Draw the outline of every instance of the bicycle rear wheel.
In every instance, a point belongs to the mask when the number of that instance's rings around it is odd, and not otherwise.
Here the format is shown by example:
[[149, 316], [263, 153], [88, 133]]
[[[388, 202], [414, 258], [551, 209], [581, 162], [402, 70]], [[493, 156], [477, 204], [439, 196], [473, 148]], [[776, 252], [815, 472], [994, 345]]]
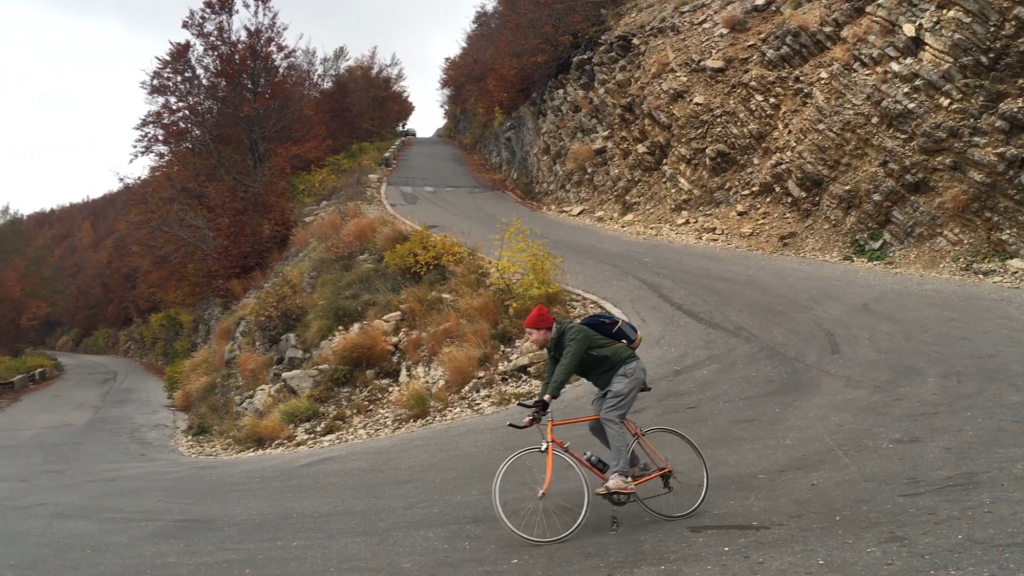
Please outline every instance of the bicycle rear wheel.
[[638, 504], [653, 516], [668, 520], [687, 518], [696, 512], [707, 496], [709, 477], [707, 465], [697, 445], [681, 432], [667, 427], [654, 427], [642, 431], [642, 437], [636, 436], [630, 445], [629, 452], [637, 456], [650, 467], [649, 475], [670, 466], [672, 470], [660, 476], [637, 485], [634, 497]]
[[534, 544], [550, 544], [559, 542], [571, 536], [583, 523], [588, 512], [590, 493], [586, 479], [578, 464], [571, 457], [556, 449], [553, 454], [551, 480], [546, 493], [540, 494], [545, 482], [547, 466], [547, 451], [536, 446], [520, 450], [508, 458], [498, 469], [492, 487], [492, 499], [496, 513], [503, 525], [515, 535]]

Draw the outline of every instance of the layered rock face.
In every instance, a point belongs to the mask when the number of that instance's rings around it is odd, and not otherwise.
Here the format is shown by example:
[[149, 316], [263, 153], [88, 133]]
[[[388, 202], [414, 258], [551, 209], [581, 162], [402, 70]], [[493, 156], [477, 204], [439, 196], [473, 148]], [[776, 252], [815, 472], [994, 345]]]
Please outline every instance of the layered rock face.
[[[847, 237], [870, 230], [880, 231], [891, 245], [954, 249], [979, 248], [1019, 257], [1024, 250], [1024, 6], [1008, 0], [913, 0], [777, 2], [770, 0], [640, 1], [592, 48], [573, 57], [570, 69], [502, 123], [494, 136], [479, 141], [478, 151], [492, 166], [549, 204], [589, 206], [617, 219], [630, 213], [647, 222], [689, 223], [680, 213], [734, 207], [783, 209]], [[458, 137], [462, 122], [451, 125]]]

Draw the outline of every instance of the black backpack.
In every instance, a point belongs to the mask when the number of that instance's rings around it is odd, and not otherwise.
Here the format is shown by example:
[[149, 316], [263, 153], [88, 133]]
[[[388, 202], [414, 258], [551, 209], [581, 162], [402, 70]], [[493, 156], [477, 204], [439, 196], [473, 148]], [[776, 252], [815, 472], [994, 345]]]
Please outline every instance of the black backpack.
[[622, 343], [635, 350], [640, 346], [642, 338], [637, 328], [631, 323], [608, 313], [597, 313], [581, 319], [578, 323], [610, 339]]

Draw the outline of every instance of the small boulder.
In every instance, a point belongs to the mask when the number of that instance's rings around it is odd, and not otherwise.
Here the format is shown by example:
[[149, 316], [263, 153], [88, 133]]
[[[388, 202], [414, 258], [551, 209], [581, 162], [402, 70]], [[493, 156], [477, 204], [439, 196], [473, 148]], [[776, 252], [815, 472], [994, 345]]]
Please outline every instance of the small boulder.
[[1005, 262], [1005, 266], [1009, 269], [1015, 271], [1024, 272], [1024, 259], [1016, 258], [1017, 259], [1012, 259]]
[[403, 311], [398, 311], [384, 316], [382, 319], [385, 322], [400, 322], [403, 318]]
[[712, 59], [707, 61], [703, 64], [709, 71], [716, 72], [724, 72], [727, 68], [727, 64], [724, 60]]
[[267, 385], [263, 385], [256, 389], [256, 390], [251, 398], [242, 403], [240, 409], [252, 415], [257, 416], [261, 415], [274, 403], [275, 399], [271, 392], [271, 386]]
[[586, 210], [586, 206], [578, 206], [574, 208], [570, 211], [571, 216], [576, 217], [580, 216], [580, 214]]
[[547, 360], [547, 351], [539, 351], [533, 353], [520, 356], [513, 360], [507, 369], [508, 372], [519, 370], [533, 366]]
[[282, 375], [283, 383], [296, 394], [301, 396], [308, 392], [314, 386], [315, 382], [314, 378], [319, 375], [319, 370], [313, 370], [307, 371], [299, 370], [287, 372]]

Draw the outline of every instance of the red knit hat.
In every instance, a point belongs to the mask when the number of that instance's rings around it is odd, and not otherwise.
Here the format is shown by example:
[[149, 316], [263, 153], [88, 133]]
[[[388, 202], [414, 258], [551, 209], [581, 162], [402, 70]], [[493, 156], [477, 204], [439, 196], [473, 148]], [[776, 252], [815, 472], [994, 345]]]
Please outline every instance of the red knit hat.
[[555, 321], [548, 308], [542, 305], [538, 305], [527, 317], [523, 324], [525, 328], [541, 330], [553, 328]]

